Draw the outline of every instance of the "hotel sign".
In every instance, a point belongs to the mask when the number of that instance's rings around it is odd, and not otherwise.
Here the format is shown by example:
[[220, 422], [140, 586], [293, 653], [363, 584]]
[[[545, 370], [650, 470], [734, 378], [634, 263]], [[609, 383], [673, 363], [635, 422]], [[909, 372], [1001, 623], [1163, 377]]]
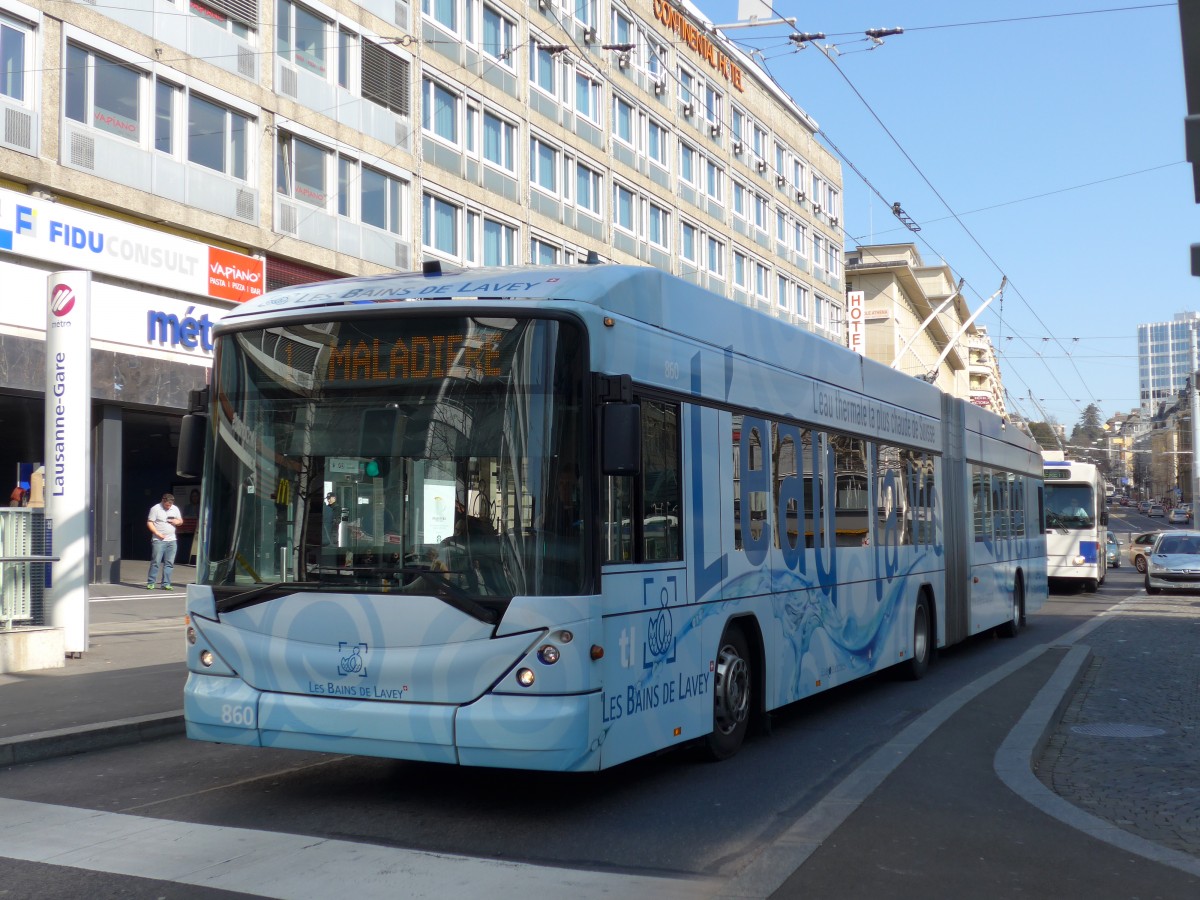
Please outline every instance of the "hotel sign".
[[653, 16], [669, 30], [674, 32], [693, 52], [703, 59], [736, 90], [744, 93], [743, 74], [741, 68], [719, 49], [706, 31], [696, 26], [675, 7], [664, 0], [653, 0]]

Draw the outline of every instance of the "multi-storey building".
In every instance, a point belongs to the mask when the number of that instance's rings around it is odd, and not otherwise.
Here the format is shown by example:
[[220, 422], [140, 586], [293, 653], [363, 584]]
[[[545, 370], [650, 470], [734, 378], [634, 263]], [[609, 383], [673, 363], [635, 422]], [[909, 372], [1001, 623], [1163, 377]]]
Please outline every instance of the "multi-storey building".
[[1197, 330], [1200, 326], [1200, 312], [1182, 312], [1175, 315], [1173, 321], [1138, 325], [1138, 353], [1140, 408], [1144, 419], [1148, 419], [1156, 414], [1161, 403], [1173, 401], [1177, 394], [1187, 384], [1193, 369], [1193, 353]]
[[863, 292], [862, 328], [865, 332], [865, 354], [873, 359], [933, 383], [946, 392], [965, 399], [970, 397], [968, 376], [969, 340], [976, 332], [975, 326], [962, 328], [971, 315], [966, 301], [958, 291], [950, 267], [945, 265], [925, 265], [914, 243], [860, 246], [846, 253], [847, 291]]
[[971, 402], [990, 410], [1004, 418], [1007, 413], [999, 366], [994, 346], [985, 326], [975, 326], [974, 331], [966, 334], [969, 362], [969, 398]]
[[41, 458], [46, 276], [59, 268], [91, 270], [97, 561], [145, 555], [143, 514], [173, 482], [173, 448], [188, 389], [203, 385], [211, 354], [210, 327], [231, 305], [266, 288], [416, 266], [433, 258], [452, 265], [578, 263], [594, 250], [602, 260], [656, 265], [779, 318], [781, 328], [805, 327], [840, 341], [844, 322], [840, 164], [816, 139], [817, 124], [746, 55], [714, 30], [687, 0], [325, 0], [86, 0], [0, 0], [0, 270], [12, 299], [0, 312], [0, 415], [12, 436], [0, 451], [0, 472]]

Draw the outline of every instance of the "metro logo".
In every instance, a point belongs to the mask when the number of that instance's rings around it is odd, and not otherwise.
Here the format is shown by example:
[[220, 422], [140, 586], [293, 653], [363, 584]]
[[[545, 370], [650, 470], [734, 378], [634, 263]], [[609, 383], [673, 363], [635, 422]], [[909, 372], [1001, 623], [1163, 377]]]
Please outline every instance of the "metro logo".
[[208, 294], [212, 297], [235, 302], [243, 302], [257, 297], [263, 294], [263, 285], [265, 278], [263, 260], [215, 247], [209, 247], [208, 260]]
[[53, 315], [60, 318], [69, 314], [74, 307], [76, 298], [72, 288], [68, 284], [59, 283], [52, 289], [50, 297], [50, 310]]

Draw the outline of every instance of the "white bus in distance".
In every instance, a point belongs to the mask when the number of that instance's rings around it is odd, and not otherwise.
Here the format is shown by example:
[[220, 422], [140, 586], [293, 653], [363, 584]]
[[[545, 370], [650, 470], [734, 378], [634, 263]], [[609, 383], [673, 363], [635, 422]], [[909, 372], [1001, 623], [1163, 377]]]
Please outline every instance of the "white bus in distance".
[[[598, 770], [672, 746], [696, 742], [718, 759], [736, 753], [753, 721], [800, 699], [894, 665], [919, 678], [936, 650], [992, 628], [1010, 637], [1046, 597], [1041, 458], [1034, 441], [996, 416], [838, 346], [652, 268], [594, 265], [568, 268], [505, 268], [356, 278], [275, 291], [232, 310], [216, 328], [211, 389], [197, 396], [181, 436], [180, 471], [203, 476], [199, 577], [188, 593], [186, 732], [198, 740], [478, 765], [569, 771]], [[341, 509], [333, 529], [322, 506]]]
[[1106, 578], [1107, 568], [1106, 537], [1108, 518], [1104, 483], [1101, 473], [1094, 464], [1063, 459], [1062, 454], [1048, 451], [1044, 456], [1045, 512], [1048, 578], [1073, 583], [1088, 592], [1095, 592]]

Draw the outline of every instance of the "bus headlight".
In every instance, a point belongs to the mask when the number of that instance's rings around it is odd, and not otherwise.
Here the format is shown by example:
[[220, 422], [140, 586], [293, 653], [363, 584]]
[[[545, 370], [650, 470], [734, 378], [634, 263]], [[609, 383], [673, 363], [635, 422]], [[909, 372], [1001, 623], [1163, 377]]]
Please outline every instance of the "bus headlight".
[[211, 651], [207, 649], [205, 649], [200, 652], [199, 657], [201, 664], [205, 667], [211, 667], [213, 663], [213, 655]]
[[522, 668], [516, 673], [516, 678], [519, 684], [524, 687], [528, 687], [532, 686], [535, 680], [535, 676], [532, 670], [528, 668]]
[[1085, 558], [1081, 555], [1076, 555], [1073, 560], [1073, 564], [1077, 566], [1081, 566], [1085, 564]]
[[548, 644], [542, 646], [538, 651], [537, 655], [540, 662], [546, 665], [552, 665], [558, 661], [560, 657], [560, 652], [558, 648], [552, 645]]
[[197, 640], [196, 632], [194, 626], [189, 625], [186, 630], [186, 639], [189, 645], [194, 645]]

